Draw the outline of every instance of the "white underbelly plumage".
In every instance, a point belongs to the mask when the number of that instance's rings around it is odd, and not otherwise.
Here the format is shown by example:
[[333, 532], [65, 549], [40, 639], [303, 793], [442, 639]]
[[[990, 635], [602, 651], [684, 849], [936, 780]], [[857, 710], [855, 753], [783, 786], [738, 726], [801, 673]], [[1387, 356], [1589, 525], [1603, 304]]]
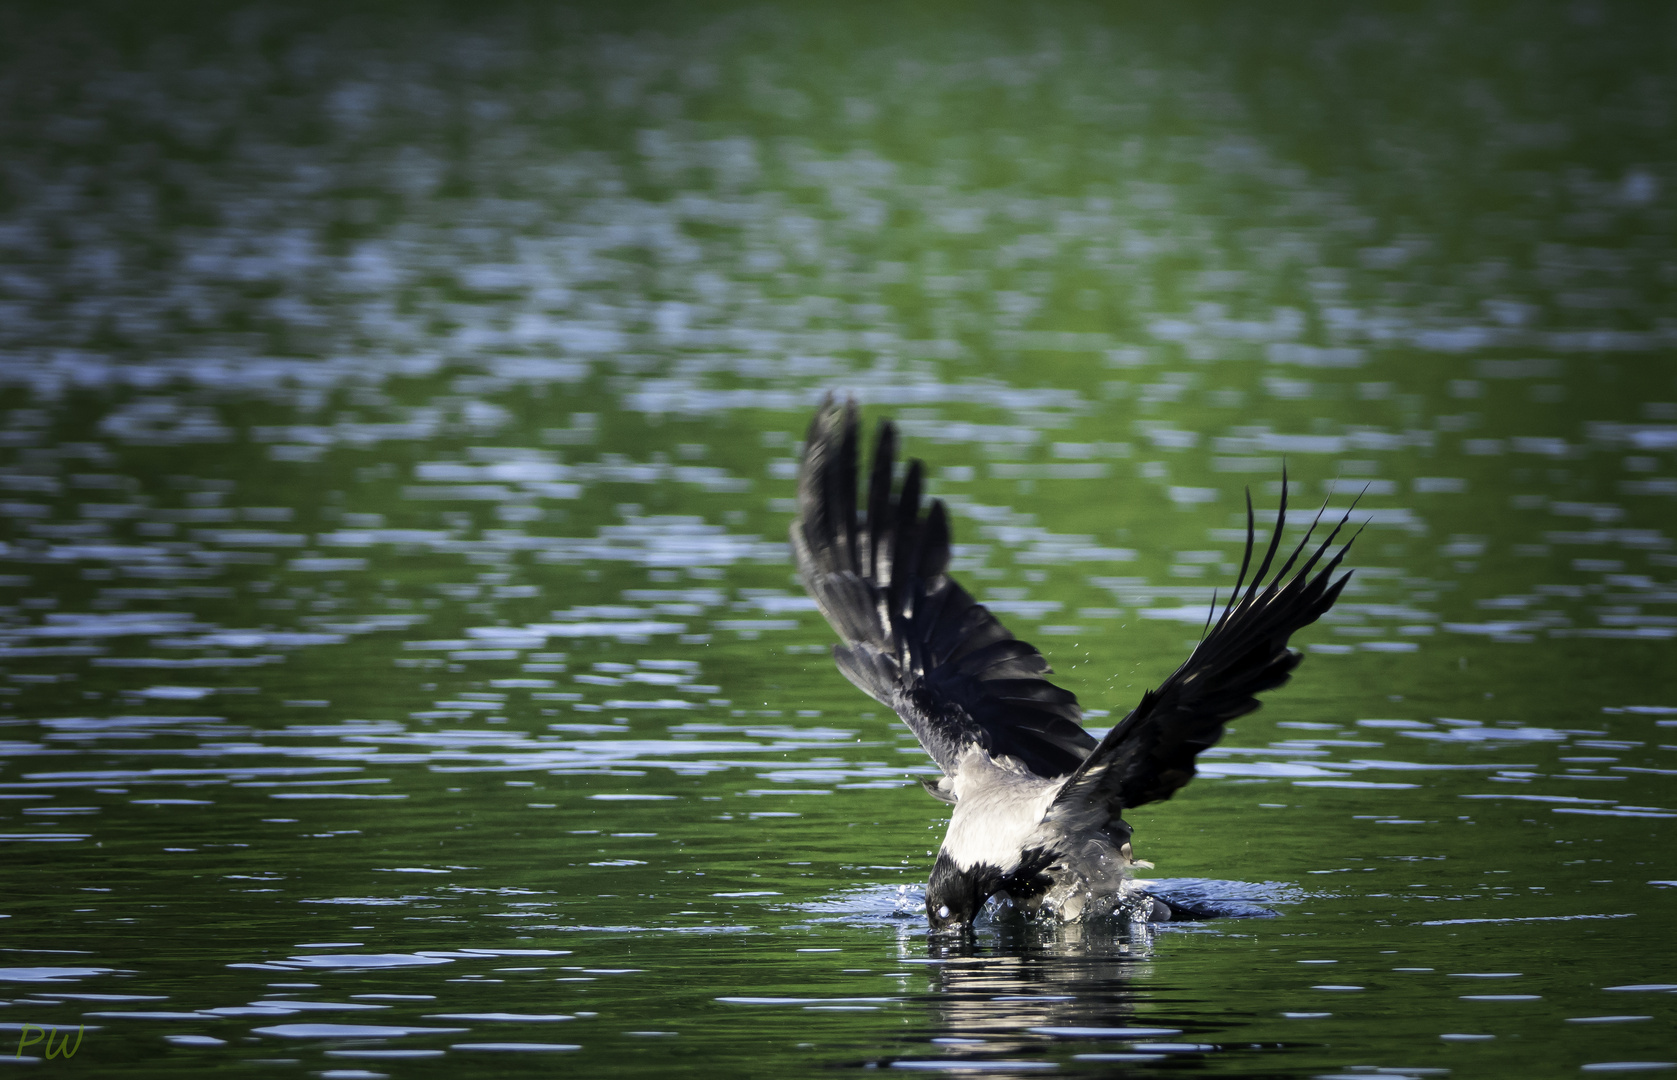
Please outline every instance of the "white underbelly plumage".
[[1107, 914], [1141, 895], [1133, 880], [1127, 844], [1120, 846], [1101, 828], [1078, 828], [1075, 822], [1044, 819], [1067, 778], [1042, 779], [1005, 760], [998, 762], [983, 750], [972, 746], [961, 759], [950, 784], [957, 799], [942, 849], [963, 871], [984, 864], [1008, 876], [1020, 868], [1022, 853], [1034, 849], [1050, 851], [1057, 857], [1046, 871], [1051, 883], [1046, 891], [1008, 898], [1024, 909], [1070, 919]]
[[1018, 868], [1021, 856], [1063, 783], [1061, 779], [1046, 780], [995, 761], [984, 751], [974, 747], [963, 756], [953, 777], [952, 791], [957, 800], [942, 847], [961, 869], [968, 869], [981, 864], [991, 866], [1008, 875]]

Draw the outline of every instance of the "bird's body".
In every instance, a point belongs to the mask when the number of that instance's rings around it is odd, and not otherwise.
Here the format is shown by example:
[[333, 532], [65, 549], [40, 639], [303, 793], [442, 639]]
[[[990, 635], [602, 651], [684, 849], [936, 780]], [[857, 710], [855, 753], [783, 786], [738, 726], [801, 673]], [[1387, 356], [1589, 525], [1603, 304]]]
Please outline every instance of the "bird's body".
[[1127, 850], [1099, 822], [1090, 827], [1049, 813], [1069, 777], [1046, 778], [1030, 773], [1005, 756], [999, 760], [975, 745], [962, 756], [951, 779], [951, 792], [956, 798], [939, 859], [947, 865], [944, 871], [996, 881], [996, 891], [1026, 912], [1051, 914], [1068, 919], [1109, 911], [1131, 896], [1131, 861]]
[[1169, 909], [1150, 900], [1132, 881], [1131, 835], [1122, 810], [1169, 797], [1193, 776], [1195, 756], [1216, 742], [1227, 722], [1258, 707], [1255, 694], [1284, 684], [1300, 657], [1286, 646], [1290, 635], [1328, 611], [1348, 578], [1331, 579], [1346, 549], [1322, 561], [1339, 528], [1287, 578], [1306, 548], [1303, 540], [1267, 586], [1261, 586], [1279, 548], [1286, 496], [1267, 552], [1243, 595], [1254, 546], [1249, 505], [1246, 562], [1221, 616], [1212, 607], [1205, 636], [1186, 662], [1099, 741], [1083, 729], [1076, 697], [1048, 681], [1049, 665], [1035, 648], [1015, 638], [946, 573], [951, 540], [945, 509], [937, 499], [921, 514], [921, 463], [911, 462], [900, 486], [894, 483], [895, 431], [881, 423], [865, 504], [859, 506], [857, 409], [827, 402], [812, 421], [799, 478], [799, 516], [791, 531], [800, 577], [842, 640], [833, 655], [845, 677], [903, 718], [944, 774], [926, 790], [954, 808], [926, 890], [927, 915], [935, 929], [970, 926], [988, 898], [1000, 894], [1024, 910], [1070, 919], [1127, 910], [1133, 917], [1161, 917]]

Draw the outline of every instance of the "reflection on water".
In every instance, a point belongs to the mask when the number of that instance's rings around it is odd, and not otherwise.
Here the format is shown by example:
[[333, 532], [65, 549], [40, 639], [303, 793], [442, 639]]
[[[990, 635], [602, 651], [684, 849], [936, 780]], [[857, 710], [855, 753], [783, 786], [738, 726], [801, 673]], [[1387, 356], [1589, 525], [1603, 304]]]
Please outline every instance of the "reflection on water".
[[[1664, 16], [1579, 4], [1536, 18], [1432, 12], [1320, 19], [971, 12], [958, 27], [899, 13], [505, 10], [306, 16], [252, 4], [191, 21], [9, 11], [0, 109], [0, 1031], [87, 1025], [77, 1062], [106, 1073], [268, 1068], [346, 1078], [483, 1067], [639, 1074], [691, 1066], [777, 1077], [836, 1064], [1012, 1072], [1166, 1068], [1285, 1075], [1521, 1075], [1666, 1062], [1677, 977], [1657, 948], [1674, 925], [1677, 737], [1673, 324], [1662, 304], [1672, 252]], [[1307, 639], [1300, 677], [1205, 755], [1193, 786], [1137, 819], [1136, 846], [1179, 911], [1225, 916], [1158, 927], [1025, 925], [1000, 912], [959, 946], [926, 939], [920, 893], [945, 810], [916, 790], [932, 767], [906, 730], [839, 679], [784, 547], [800, 433], [815, 402], [835, 387], [894, 417], [954, 513], [959, 578], [1054, 662], [1099, 729], [1170, 671], [1237, 569], [1246, 488], [1272, 506], [1284, 463], [1296, 498], [1362, 501], [1357, 577]]]
[[[1136, 1001], [1135, 972], [1148, 960], [1144, 941], [1133, 941], [1115, 927], [1075, 925], [1051, 929], [1033, 927], [1019, 938], [1007, 934], [995, 941], [996, 955], [985, 955], [973, 947], [934, 942], [927, 948], [942, 1035], [933, 1041], [951, 1058], [986, 1060], [1019, 1053], [1034, 1056], [1044, 1036], [1082, 1041], [1117, 1038], [1131, 1039], [1179, 1035], [1182, 1029], [1141, 1026], [1131, 1023]], [[1137, 926], [1135, 933], [1144, 936], [1148, 931]]]

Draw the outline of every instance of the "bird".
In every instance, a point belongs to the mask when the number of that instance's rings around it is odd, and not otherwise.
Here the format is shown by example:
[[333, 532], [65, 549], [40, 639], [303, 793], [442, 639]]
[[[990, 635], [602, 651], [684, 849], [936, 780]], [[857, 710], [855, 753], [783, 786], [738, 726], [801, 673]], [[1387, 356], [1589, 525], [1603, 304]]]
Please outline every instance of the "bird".
[[1350, 518], [1350, 511], [1312, 548], [1326, 503], [1296, 547], [1276, 566], [1286, 515], [1285, 465], [1276, 525], [1252, 577], [1255, 531], [1251, 494], [1246, 495], [1246, 543], [1240, 574], [1220, 612], [1214, 594], [1202, 636], [1188, 658], [1098, 740], [1084, 729], [1077, 696], [1049, 680], [1052, 668], [1037, 648], [1017, 638], [949, 574], [952, 536], [948, 509], [940, 498], [924, 507], [925, 467], [911, 459], [896, 482], [897, 430], [890, 420], [879, 422], [865, 496], [859, 490], [860, 411], [853, 398], [841, 404], [829, 393], [810, 422], [799, 468], [791, 544], [798, 576], [840, 641], [831, 654], [847, 680], [901, 717], [942, 773], [921, 781], [927, 792], [953, 808], [924, 892], [928, 924], [934, 934], [968, 932], [994, 896], [1032, 917], [1067, 921], [1126, 913], [1134, 921], [1168, 921], [1172, 909], [1136, 883], [1133, 868], [1153, 866], [1134, 857], [1125, 810], [1168, 799], [1194, 777], [1196, 756], [1217, 743], [1228, 723], [1259, 708], [1258, 694], [1283, 686], [1303, 658], [1288, 639], [1331, 609], [1353, 573], [1336, 575], [1356, 535], [1332, 550]]

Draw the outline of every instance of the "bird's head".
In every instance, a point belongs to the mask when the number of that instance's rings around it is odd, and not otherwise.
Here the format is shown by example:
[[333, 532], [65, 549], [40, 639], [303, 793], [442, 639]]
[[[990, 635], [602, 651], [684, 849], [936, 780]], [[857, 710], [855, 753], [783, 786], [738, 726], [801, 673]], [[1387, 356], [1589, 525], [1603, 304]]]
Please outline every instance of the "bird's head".
[[999, 868], [981, 863], [965, 868], [959, 866], [947, 851], [940, 850], [929, 879], [926, 891], [926, 908], [931, 930], [935, 933], [953, 933], [969, 930], [985, 903], [1001, 885], [1003, 874]]

